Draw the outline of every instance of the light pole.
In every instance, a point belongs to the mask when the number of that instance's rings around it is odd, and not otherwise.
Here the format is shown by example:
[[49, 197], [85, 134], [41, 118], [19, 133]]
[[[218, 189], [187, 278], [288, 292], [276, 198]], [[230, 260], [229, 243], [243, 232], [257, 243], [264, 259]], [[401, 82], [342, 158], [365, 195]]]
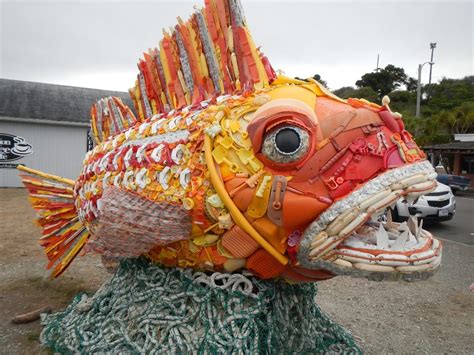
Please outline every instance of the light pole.
[[436, 47], [436, 42], [434, 43], [430, 43], [431, 54], [430, 65], [429, 80], [429, 84], [431, 84], [432, 72], [432, 65], [434, 64], [433, 60], [434, 50]]
[[422, 69], [425, 64], [431, 64], [429, 65], [435, 64], [432, 62], [426, 62], [422, 64], [419, 64], [418, 69], [418, 74], [417, 93], [416, 112], [415, 116], [418, 117], [420, 116], [420, 112], [421, 96], [421, 77]]

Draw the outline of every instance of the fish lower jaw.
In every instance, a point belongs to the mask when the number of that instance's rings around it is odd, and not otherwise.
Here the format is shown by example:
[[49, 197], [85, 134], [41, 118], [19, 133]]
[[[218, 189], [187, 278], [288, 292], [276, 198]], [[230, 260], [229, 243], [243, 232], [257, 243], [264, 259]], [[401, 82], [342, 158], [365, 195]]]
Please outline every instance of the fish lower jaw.
[[407, 222], [399, 223], [392, 222], [390, 209], [402, 196], [410, 205], [420, 196], [433, 191], [436, 187], [436, 174], [428, 161], [425, 161], [391, 170], [376, 177], [333, 205], [327, 210], [305, 230], [298, 252], [298, 264], [303, 268], [327, 270], [337, 275], [347, 275], [357, 277], [363, 277], [373, 280], [399, 280], [414, 281], [429, 278], [438, 268], [441, 261], [442, 247], [440, 242], [424, 229], [416, 216], [411, 216]]

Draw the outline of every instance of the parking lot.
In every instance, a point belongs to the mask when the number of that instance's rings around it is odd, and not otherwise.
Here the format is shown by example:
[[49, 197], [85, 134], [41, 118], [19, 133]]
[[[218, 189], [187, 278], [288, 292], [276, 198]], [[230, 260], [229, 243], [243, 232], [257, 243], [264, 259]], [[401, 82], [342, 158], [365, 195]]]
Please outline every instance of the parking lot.
[[[468, 288], [474, 281], [474, 247], [473, 243], [474, 201], [470, 196], [457, 196], [457, 211], [454, 220], [426, 228], [444, 240], [443, 264], [439, 272], [431, 279], [419, 283], [396, 282], [381, 283], [345, 277], [338, 277], [320, 283], [316, 301], [333, 319], [350, 330], [364, 351], [369, 354], [392, 353], [426, 353], [435, 354], [448, 353], [465, 354], [474, 352], [474, 341], [472, 335], [474, 312], [474, 294]], [[9, 322], [13, 316], [46, 306], [59, 310], [65, 307], [76, 293], [83, 291], [93, 293], [109, 276], [102, 267], [99, 258], [92, 256], [79, 257], [65, 273], [57, 280], [44, 279], [45, 258], [37, 241], [40, 231], [32, 222], [34, 214], [28, 203], [26, 192], [22, 189], [0, 189], [1, 210], [0, 269], [0, 354], [33, 354], [42, 352], [38, 339], [40, 328], [39, 322], [15, 326]]]
[[456, 213], [453, 219], [449, 221], [437, 224], [431, 226], [427, 226], [427, 229], [433, 232], [433, 234], [438, 236], [441, 238], [455, 242], [464, 244], [468, 246], [474, 247], [474, 194], [461, 192], [456, 195]]

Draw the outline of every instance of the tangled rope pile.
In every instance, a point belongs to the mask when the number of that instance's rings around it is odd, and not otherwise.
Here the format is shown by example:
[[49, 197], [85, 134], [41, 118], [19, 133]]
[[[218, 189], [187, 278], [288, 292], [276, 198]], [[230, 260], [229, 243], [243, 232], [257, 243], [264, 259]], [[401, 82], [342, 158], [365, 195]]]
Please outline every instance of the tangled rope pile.
[[240, 274], [208, 274], [179, 269], [166, 269], [150, 264], [146, 260], [129, 260], [122, 262], [114, 277], [102, 286], [92, 298], [79, 294], [64, 311], [45, 316], [42, 321], [44, 328], [41, 335], [41, 342], [56, 352], [67, 353], [125, 353], [129, 354], [188, 353], [253, 353], [335, 353], [356, 354], [361, 353], [351, 335], [324, 315], [314, 301], [317, 292], [315, 284], [291, 285], [277, 281], [265, 281]]

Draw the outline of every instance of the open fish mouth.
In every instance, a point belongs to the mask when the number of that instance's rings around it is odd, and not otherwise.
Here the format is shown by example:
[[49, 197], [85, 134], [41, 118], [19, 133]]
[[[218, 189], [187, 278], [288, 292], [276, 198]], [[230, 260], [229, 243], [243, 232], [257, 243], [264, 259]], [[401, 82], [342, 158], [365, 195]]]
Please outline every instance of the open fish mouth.
[[416, 216], [411, 216], [406, 223], [394, 223], [391, 218], [390, 208], [402, 196], [410, 205], [420, 196], [428, 193], [436, 188], [436, 174], [431, 164], [427, 160], [409, 165], [389, 170], [366, 183], [346, 197], [338, 201], [318, 217], [304, 232], [298, 251], [298, 262], [301, 267], [312, 269], [325, 269], [336, 275], [346, 275], [380, 281], [385, 280], [398, 280], [415, 281], [429, 278], [439, 266], [441, 261], [442, 245], [431, 233], [423, 229]]

